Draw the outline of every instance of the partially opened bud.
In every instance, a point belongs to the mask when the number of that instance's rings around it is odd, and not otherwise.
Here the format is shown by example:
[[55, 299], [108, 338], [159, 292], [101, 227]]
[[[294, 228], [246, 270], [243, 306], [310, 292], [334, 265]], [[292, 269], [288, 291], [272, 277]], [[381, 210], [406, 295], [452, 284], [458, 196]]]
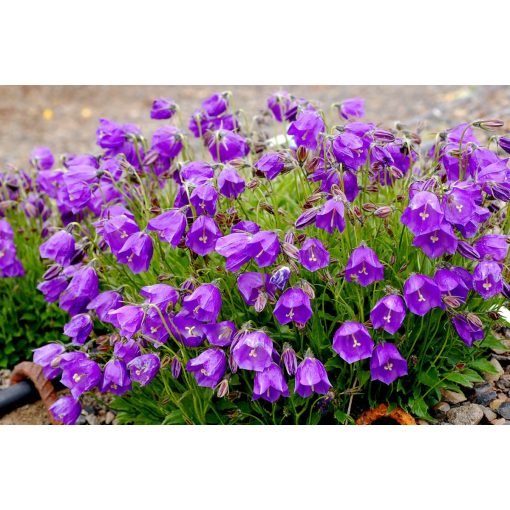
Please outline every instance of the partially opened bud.
[[299, 249], [295, 246], [292, 244], [288, 244], [290, 243], [283, 242], [282, 244], [282, 248], [285, 254], [289, 257], [294, 259], [298, 259]]
[[297, 150], [296, 152], [296, 156], [299, 163], [302, 164], [306, 161], [307, 157], [307, 148], [302, 145], [300, 145]]
[[182, 368], [182, 364], [177, 356], [174, 356], [171, 361], [171, 370], [172, 376], [176, 379], [178, 379], [181, 373]]
[[268, 298], [267, 293], [263, 292], [259, 292], [254, 305], [255, 310], [259, 313], [263, 311], [267, 303]]
[[295, 374], [297, 369], [297, 359], [296, 354], [293, 348], [288, 343], [284, 343], [282, 355], [283, 362], [288, 375], [291, 376]]
[[284, 239], [285, 242], [290, 244], [294, 244], [295, 240], [294, 233], [292, 230], [290, 230], [286, 232]]
[[227, 378], [224, 378], [220, 383], [218, 387], [217, 394], [217, 398], [222, 398], [229, 395], [229, 382]]
[[467, 320], [472, 324], [477, 327], [482, 328], [483, 326], [483, 324], [479, 317], [473, 313], [468, 313], [466, 316]]
[[300, 280], [299, 284], [298, 282], [298, 287], [300, 287], [310, 299], [314, 299], [315, 297], [315, 291], [313, 287], [308, 281], [304, 280]]

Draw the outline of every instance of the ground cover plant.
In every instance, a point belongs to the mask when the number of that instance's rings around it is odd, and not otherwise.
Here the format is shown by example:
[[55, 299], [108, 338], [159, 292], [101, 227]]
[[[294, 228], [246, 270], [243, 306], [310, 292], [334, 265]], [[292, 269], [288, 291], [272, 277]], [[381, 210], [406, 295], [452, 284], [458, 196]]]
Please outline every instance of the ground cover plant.
[[[266, 110], [249, 120], [227, 91], [205, 99], [184, 128], [178, 106], [170, 99], [155, 99], [150, 114], [157, 126], [149, 140], [135, 126], [101, 118], [96, 136], [100, 154], [65, 155], [57, 165], [49, 149], [36, 150], [32, 190], [52, 213], [44, 221], [40, 255], [49, 265], [38, 287], [48, 302], [56, 302], [70, 317], [59, 340], [34, 351], [34, 362], [72, 391], [52, 407], [53, 416], [69, 425], [81, 414], [80, 396], [93, 389], [118, 395], [114, 403], [122, 423], [222, 423], [283, 424], [352, 423], [361, 410], [382, 403], [402, 407], [416, 416], [433, 421], [428, 411], [444, 389], [459, 391], [483, 380], [481, 374], [496, 370], [487, 360], [488, 349], [501, 347], [490, 331], [504, 322], [498, 312], [508, 299], [508, 217], [510, 140], [501, 134], [502, 123], [496, 120], [473, 121], [430, 136], [426, 143], [406, 126], [385, 127], [364, 120], [364, 102], [356, 97], [334, 105], [334, 116], [313, 102], [280, 91], [269, 97]], [[0, 264], [14, 264], [11, 247]]]
[[47, 234], [42, 225], [49, 212], [44, 212], [44, 200], [36, 198], [36, 194], [31, 191], [31, 182], [28, 174], [20, 172], [14, 173], [0, 172], [0, 368], [11, 368], [20, 362], [31, 358], [33, 349], [59, 338], [63, 326], [67, 321], [67, 314], [56, 306], [46, 302], [43, 295], [36, 289], [45, 269], [43, 262], [40, 258], [38, 248]]

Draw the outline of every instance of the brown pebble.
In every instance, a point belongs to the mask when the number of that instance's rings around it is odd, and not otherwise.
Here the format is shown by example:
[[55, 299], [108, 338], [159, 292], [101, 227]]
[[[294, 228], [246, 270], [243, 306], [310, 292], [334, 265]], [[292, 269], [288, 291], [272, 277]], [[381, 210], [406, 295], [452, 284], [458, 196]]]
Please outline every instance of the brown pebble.
[[497, 410], [506, 400], [506, 398], [504, 399], [498, 398], [489, 403], [489, 407], [493, 410]]

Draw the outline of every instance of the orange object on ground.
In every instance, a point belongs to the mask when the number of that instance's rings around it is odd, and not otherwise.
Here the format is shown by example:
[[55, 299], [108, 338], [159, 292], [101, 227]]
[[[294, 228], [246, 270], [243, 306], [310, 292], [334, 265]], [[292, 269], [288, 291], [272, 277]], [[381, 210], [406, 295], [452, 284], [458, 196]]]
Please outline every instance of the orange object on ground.
[[394, 421], [400, 425], [416, 425], [415, 419], [409, 414], [402, 409], [398, 407], [388, 413], [388, 406], [385, 404], [380, 404], [377, 408], [368, 410], [362, 413], [362, 414], [356, 421], [356, 425], [370, 425], [383, 418], [389, 419]]
[[32, 362], [25, 361], [17, 365], [14, 369], [11, 376], [11, 384], [16, 384], [27, 379], [31, 380], [38, 392], [50, 418], [50, 422], [53, 424], [61, 424], [61, 422], [54, 419], [52, 415], [49, 411], [50, 406], [58, 399], [52, 383], [44, 375], [42, 367]]

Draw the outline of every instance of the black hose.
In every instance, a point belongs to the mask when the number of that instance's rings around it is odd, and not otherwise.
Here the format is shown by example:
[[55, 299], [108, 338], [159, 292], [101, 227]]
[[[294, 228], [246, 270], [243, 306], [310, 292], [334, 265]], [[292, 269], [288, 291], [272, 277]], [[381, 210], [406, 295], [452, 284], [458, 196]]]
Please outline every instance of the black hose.
[[20, 382], [0, 391], [0, 417], [23, 405], [37, 401], [40, 397], [38, 392], [30, 380], [24, 380]]

